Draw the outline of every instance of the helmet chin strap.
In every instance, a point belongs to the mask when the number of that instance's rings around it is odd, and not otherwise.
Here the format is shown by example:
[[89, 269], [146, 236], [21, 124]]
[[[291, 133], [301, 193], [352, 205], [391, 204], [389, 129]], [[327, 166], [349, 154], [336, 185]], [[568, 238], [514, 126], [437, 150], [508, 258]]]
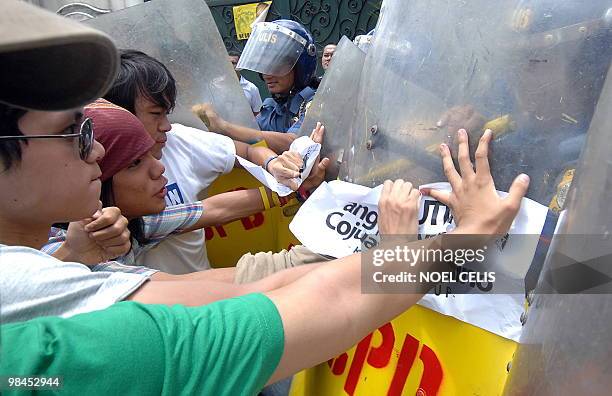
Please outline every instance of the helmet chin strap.
[[286, 103], [288, 101], [294, 96], [300, 92], [295, 88], [295, 84], [290, 90], [288, 93], [286, 93], [272, 94], [272, 97], [277, 103], [282, 104]]
[[282, 104], [286, 103], [291, 97], [295, 95], [295, 94], [292, 90], [287, 93], [272, 94], [272, 97], [277, 103]]

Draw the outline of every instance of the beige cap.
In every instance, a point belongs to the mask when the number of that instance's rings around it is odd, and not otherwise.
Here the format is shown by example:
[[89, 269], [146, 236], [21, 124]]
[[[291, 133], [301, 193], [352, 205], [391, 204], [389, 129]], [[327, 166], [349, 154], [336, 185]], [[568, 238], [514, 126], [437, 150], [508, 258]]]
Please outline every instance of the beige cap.
[[115, 45], [109, 37], [103, 33], [77, 22], [64, 18], [35, 6], [16, 0], [1, 0], [0, 13], [0, 101], [12, 105], [29, 109], [44, 110], [61, 110], [81, 106], [104, 95], [113, 82], [116, 75], [119, 60]]

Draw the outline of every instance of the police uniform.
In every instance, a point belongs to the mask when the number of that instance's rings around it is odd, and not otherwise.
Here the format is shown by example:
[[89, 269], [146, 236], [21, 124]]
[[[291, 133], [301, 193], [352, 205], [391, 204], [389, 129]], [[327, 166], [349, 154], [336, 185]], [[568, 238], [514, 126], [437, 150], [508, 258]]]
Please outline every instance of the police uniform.
[[[305, 111], [305, 105], [311, 101], [314, 96], [316, 91], [310, 87], [306, 87], [297, 94], [290, 97], [287, 101], [280, 103], [271, 97], [264, 100], [261, 110], [256, 119], [259, 126], [262, 131], [290, 132], [296, 132], [304, 119]], [[295, 128], [295, 124], [298, 124], [297, 129]]]

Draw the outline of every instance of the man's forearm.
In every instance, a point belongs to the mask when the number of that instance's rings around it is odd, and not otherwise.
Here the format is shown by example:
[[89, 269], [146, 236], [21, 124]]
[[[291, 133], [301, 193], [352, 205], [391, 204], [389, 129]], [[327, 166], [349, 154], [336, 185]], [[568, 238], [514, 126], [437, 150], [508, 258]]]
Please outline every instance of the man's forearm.
[[292, 133], [283, 132], [263, 131], [263, 137], [267, 144], [270, 149], [279, 155], [285, 151], [288, 151], [292, 143], [298, 136]]
[[161, 304], [170, 305], [179, 304], [189, 306], [196, 306], [205, 305], [220, 300], [252, 293], [260, 293], [272, 291], [290, 284], [324, 264], [312, 264], [292, 268], [278, 272], [258, 281], [239, 285], [225, 282], [221, 279], [231, 276], [232, 272], [230, 268], [217, 270], [224, 272], [219, 276], [212, 273], [216, 270], [211, 270], [182, 275], [174, 275], [163, 273], [157, 273], [152, 276], [151, 281], [146, 283], [127, 299], [148, 304]]
[[[265, 207], [261, 193], [259, 189], [249, 189], [247, 190], [232, 191], [212, 196], [202, 201], [204, 209], [200, 219], [192, 226], [183, 230], [183, 233], [188, 232], [210, 226], [223, 225], [242, 218], [264, 211]], [[272, 197], [272, 192], [267, 188], [265, 189], [267, 200], [271, 208], [276, 206]], [[293, 196], [289, 195], [289, 199]]]
[[251, 144], [258, 141], [265, 140], [269, 148], [275, 153], [279, 154], [288, 150], [291, 144], [297, 137], [295, 134], [289, 133], [270, 131], [262, 131], [224, 121], [220, 132], [229, 137], [235, 140]]
[[175, 275], [162, 272], [156, 272], [150, 279], [157, 281], [210, 281], [217, 282], [234, 283], [236, 268], [234, 267], [229, 267], [227, 268], [217, 268], [194, 272], [186, 274]]
[[[412, 294], [363, 294], [361, 287], [361, 255], [357, 254], [333, 261], [310, 272], [287, 286], [267, 293], [277, 307], [281, 315], [285, 329], [285, 353], [278, 369], [271, 381], [277, 380], [302, 369], [322, 362], [351, 347], [370, 331], [393, 319], [416, 303], [434, 285], [424, 284]], [[389, 272], [405, 271], [414, 273], [444, 266], [440, 263], [421, 261], [412, 267], [402, 262], [389, 262], [384, 264]], [[412, 242], [407, 245], [415, 249], [423, 247], [435, 248], [437, 244], [436, 238], [430, 240]], [[306, 317], [309, 324], [303, 324]], [[311, 348], [316, 344], [318, 348]]]
[[317, 263], [313, 264], [303, 265], [282, 270], [257, 281], [243, 284], [248, 285], [253, 288], [253, 292], [265, 292], [275, 290], [291, 284], [314, 270], [325, 264], [326, 263]]
[[227, 121], [223, 121], [220, 125], [221, 125], [219, 132], [235, 140], [243, 142], [250, 144], [265, 139], [262, 131], [236, 124]]
[[248, 145], [246, 149], [246, 159], [253, 163], [254, 163], [263, 167], [268, 159], [277, 155], [274, 151], [267, 147], [254, 146]]

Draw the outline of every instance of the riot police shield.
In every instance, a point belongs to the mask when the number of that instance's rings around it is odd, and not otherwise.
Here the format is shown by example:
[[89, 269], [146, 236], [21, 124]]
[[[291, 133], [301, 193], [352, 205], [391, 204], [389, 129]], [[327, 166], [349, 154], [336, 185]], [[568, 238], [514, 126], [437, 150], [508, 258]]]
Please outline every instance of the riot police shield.
[[27, 0], [60, 15], [73, 19], [81, 21], [87, 20], [105, 14], [135, 5], [144, 3], [144, 0], [82, 0], [78, 1], [70, 0]]
[[601, 95], [566, 203], [566, 210], [560, 221], [542, 272], [539, 283], [526, 316], [527, 320], [521, 338], [521, 343], [515, 355], [505, 393], [509, 395], [524, 394], [566, 394], [597, 395], [608, 394], [612, 385], [612, 335], [609, 330], [612, 323], [612, 245], [612, 168], [611, 164], [612, 116], [612, 70]]
[[328, 157], [331, 161], [326, 173], [326, 180], [333, 180], [338, 177], [340, 168], [345, 165], [349, 154], [350, 128], [354, 115], [357, 102], [356, 98], [359, 90], [359, 82], [365, 54], [344, 35], [337, 46], [334, 56], [334, 60], [326, 72], [314, 98], [307, 106], [306, 114], [299, 133], [302, 136], [309, 136], [319, 120], [325, 127], [325, 136], [321, 151], [321, 157]]
[[171, 121], [206, 130], [205, 124], [190, 111], [193, 104], [209, 102], [213, 104], [218, 114], [224, 119], [237, 124], [259, 129], [255, 120], [249, 104], [240, 86], [236, 73], [228, 59], [228, 55], [213, 18], [205, 2], [198, 0], [157, 0], [121, 10], [89, 20], [85, 23], [105, 32], [115, 40], [118, 48], [140, 50], [161, 61], [171, 71], [177, 82], [177, 101], [175, 110], [171, 116]]
[[386, 0], [385, 13], [377, 25], [376, 36], [363, 68], [356, 122], [352, 131], [356, 154], [343, 179], [369, 186], [380, 184], [386, 179], [403, 178], [419, 184], [445, 180], [438, 154], [439, 144], [445, 142], [456, 154], [456, 131], [464, 127], [470, 135], [472, 157], [481, 134], [487, 129], [493, 130], [491, 169], [498, 189], [507, 191], [513, 179], [520, 173], [530, 174], [532, 182], [527, 196], [547, 206], [555, 192], [558, 176], [577, 159], [610, 61], [610, 0], [595, 0], [585, 4], [576, 0], [515, 0], [500, 2], [481, 0], [466, 2]]
[[371, 47], [374, 39], [375, 29], [372, 29], [371, 31], [364, 35], [359, 35], [354, 38], [353, 43], [360, 49], [365, 53], [367, 53]]

